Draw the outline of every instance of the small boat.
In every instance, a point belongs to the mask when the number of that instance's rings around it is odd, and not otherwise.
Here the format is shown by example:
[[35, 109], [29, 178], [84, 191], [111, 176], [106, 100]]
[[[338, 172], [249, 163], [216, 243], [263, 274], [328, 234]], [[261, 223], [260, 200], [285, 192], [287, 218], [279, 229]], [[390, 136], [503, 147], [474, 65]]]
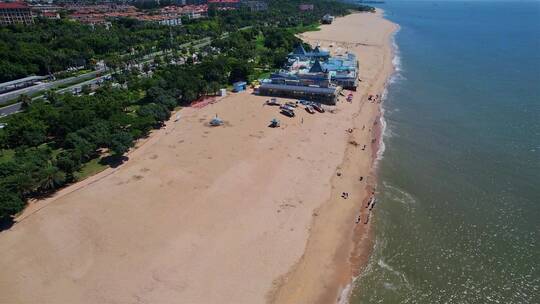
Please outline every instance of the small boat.
[[267, 106], [268, 105], [274, 106], [278, 106], [281, 104], [275, 99], [277, 98], [271, 98], [271, 99], [266, 101]]
[[286, 116], [290, 117], [294, 117], [295, 115], [294, 111], [289, 109], [285, 109], [285, 108], [281, 110], [280, 113]]
[[220, 126], [224, 123], [223, 122], [217, 115], [209, 122], [210, 126]]
[[314, 109], [312, 108], [314, 107], [309, 105], [305, 107], [305, 109], [308, 113], [313, 114], [315, 113]]
[[270, 122], [270, 123], [269, 127], [274, 128], [279, 127], [280, 125], [280, 121], [275, 118], [273, 118]]
[[321, 113], [324, 113], [325, 111], [323, 107], [319, 104], [318, 103], [314, 103], [312, 106], [315, 110]]

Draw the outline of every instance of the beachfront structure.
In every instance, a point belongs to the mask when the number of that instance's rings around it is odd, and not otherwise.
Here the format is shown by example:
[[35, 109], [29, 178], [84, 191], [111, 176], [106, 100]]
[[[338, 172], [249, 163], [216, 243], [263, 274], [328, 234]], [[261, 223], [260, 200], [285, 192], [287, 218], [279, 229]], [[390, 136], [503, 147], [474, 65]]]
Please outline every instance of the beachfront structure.
[[272, 74], [270, 78], [275, 79], [280, 78], [290, 80], [296, 80], [308, 84], [322, 86], [327, 86], [331, 84], [343, 87], [347, 89], [356, 90], [358, 83], [358, 62], [356, 56], [351, 53], [330, 57], [328, 52], [319, 49], [317, 46], [312, 52], [306, 52], [302, 55], [300, 50], [296, 50], [289, 55], [288, 62], [285, 69]]
[[317, 59], [320, 60], [327, 60], [330, 56], [330, 52], [326, 50], [321, 49], [318, 45], [313, 50], [308, 52], [305, 49], [302, 45], [298, 45], [288, 56], [289, 62], [291, 62], [297, 60], [313, 60]]
[[284, 82], [280, 83], [274, 80], [264, 80], [258, 89], [259, 95], [266, 96], [272, 96], [288, 98], [294, 98], [313, 101], [330, 105], [335, 105], [337, 101], [342, 88], [334, 86], [326, 87], [321, 87], [312, 85], [310, 86], [301, 85], [300, 83], [295, 84], [290, 82]]
[[23, 2], [6, 2], [4, 3], [0, 3], [0, 25], [21, 24], [28, 25], [34, 23], [34, 17], [30, 6]]
[[334, 21], [335, 17], [328, 14], [327, 14], [322, 17], [322, 23], [325, 24], [330, 24]]
[[358, 62], [355, 54], [347, 52], [343, 54], [335, 56], [331, 56], [327, 50], [322, 49], [318, 46], [311, 51], [307, 51], [300, 45], [289, 54], [287, 63], [284, 68], [271, 74], [269, 79], [263, 80], [259, 89], [259, 94], [263, 95], [296, 98], [319, 102], [332, 105], [336, 104], [339, 94], [343, 88], [352, 90], [356, 90], [358, 83]]

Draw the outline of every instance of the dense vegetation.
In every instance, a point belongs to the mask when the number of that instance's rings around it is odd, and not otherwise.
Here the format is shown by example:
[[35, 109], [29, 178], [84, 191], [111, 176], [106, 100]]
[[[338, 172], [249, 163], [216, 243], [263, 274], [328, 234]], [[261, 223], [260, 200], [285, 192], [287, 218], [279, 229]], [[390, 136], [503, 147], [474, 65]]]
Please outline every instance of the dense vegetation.
[[[114, 80], [123, 86], [113, 87], [109, 82], [91, 95], [86, 92], [79, 97], [70, 94], [58, 95], [52, 92], [46, 94], [46, 98], [31, 102], [23, 97], [26, 111], [5, 118], [6, 127], [0, 130], [0, 218], [9, 218], [24, 208], [26, 199], [47, 194], [64, 185], [77, 180], [77, 176], [89, 162], [97, 160], [106, 165], [120, 163], [136, 139], [146, 136], [152, 129], [161, 127], [176, 106], [187, 105], [205, 95], [214, 94], [219, 88], [236, 81], [256, 79], [260, 74], [281, 66], [287, 53], [301, 41], [294, 35], [298, 27], [312, 23], [315, 17], [298, 13], [286, 14], [289, 1], [273, 1], [274, 5], [282, 4], [279, 9], [272, 9], [265, 13], [269, 20], [280, 26], [263, 26], [260, 19], [254, 20], [254, 15], [245, 11], [221, 12], [208, 20], [189, 24], [182, 30], [199, 35], [211, 33], [212, 37], [219, 37], [203, 50], [197, 52], [194, 61], [192, 54], [176, 54], [183, 59], [181, 64], [175, 63], [174, 52], [149, 75], [138, 69], [123, 68], [117, 71]], [[161, 29], [139, 24], [127, 25], [125, 21], [120, 21], [113, 32], [104, 32], [100, 29], [79, 34], [81, 40], [88, 41], [79, 47], [93, 57], [98, 48], [103, 56], [120, 49], [122, 45], [151, 45], [162, 38], [153, 35], [151, 31]], [[84, 26], [60, 21], [58, 32], [75, 33]], [[111, 45], [98, 47], [103, 43], [91, 40], [103, 34]], [[227, 22], [227, 29], [231, 31], [230, 35], [222, 36], [224, 28], [216, 29], [214, 25]], [[76, 52], [80, 49], [67, 42], [62, 46]], [[119, 33], [125, 30], [126, 38], [115, 37], [110, 33]], [[39, 45], [44, 44], [35, 38], [27, 38]], [[48, 53], [34, 54], [43, 59]], [[253, 26], [237, 31], [230, 30], [247, 26]], [[136, 29], [132, 32], [127, 29], [131, 26]], [[54, 26], [46, 22], [46, 26]]]
[[[315, 5], [315, 11], [302, 13], [297, 10], [300, 3], [310, 3], [310, 1], [271, 0], [268, 11], [252, 13], [245, 9], [233, 11], [218, 12], [211, 9], [209, 13], [210, 18], [191, 22], [186, 20], [186, 26], [178, 27], [170, 27], [128, 19], [114, 20], [110, 28], [86, 25], [64, 19], [60, 20], [50, 20], [38, 19], [35, 25], [30, 26], [18, 25], [0, 27], [0, 82], [16, 79], [32, 74], [45, 75], [55, 73], [74, 66], [89, 66], [98, 59], [106, 59], [114, 65], [118, 59], [118, 55], [127, 53], [143, 55], [158, 50], [169, 49], [195, 39], [206, 37], [216, 37], [225, 32], [232, 32], [244, 26], [265, 25], [269, 24], [284, 27], [293, 27], [311, 24], [318, 21], [323, 14], [328, 13], [341, 16], [354, 6], [333, 1], [311, 0]], [[353, 8], [365, 10], [370, 8], [361, 6]], [[149, 6], [152, 1], [145, 1]]]

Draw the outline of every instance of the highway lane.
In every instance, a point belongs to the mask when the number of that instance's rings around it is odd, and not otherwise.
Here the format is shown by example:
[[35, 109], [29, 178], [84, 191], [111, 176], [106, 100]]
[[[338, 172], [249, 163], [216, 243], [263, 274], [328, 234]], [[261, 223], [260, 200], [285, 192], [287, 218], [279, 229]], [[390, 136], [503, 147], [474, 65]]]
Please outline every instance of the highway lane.
[[21, 103], [17, 103], [4, 107], [0, 108], [0, 117], [9, 115], [17, 112], [21, 110], [22, 105]]
[[97, 70], [81, 75], [67, 78], [50, 82], [43, 83], [25, 88], [19, 90], [8, 92], [9, 93], [0, 94], [0, 105], [14, 99], [18, 98], [21, 94], [31, 95], [37, 92], [48, 90], [69, 83], [78, 81], [89, 78], [95, 78], [99, 74], [104, 72], [104, 70]]

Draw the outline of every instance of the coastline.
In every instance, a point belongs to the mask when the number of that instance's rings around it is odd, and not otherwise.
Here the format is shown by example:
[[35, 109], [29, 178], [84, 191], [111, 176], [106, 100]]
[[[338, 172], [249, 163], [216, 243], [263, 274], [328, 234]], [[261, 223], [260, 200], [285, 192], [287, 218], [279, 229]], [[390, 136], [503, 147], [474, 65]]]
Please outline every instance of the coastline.
[[[118, 168], [106, 170], [82, 182], [66, 188], [44, 202], [37, 202], [38, 212], [25, 213], [22, 221], [0, 234], [0, 267], [5, 270], [0, 276], [0, 302], [34, 302], [38, 301], [91, 303], [110, 301], [166, 302], [176, 298], [192, 303], [226, 302], [243, 303], [331, 303], [365, 264], [372, 246], [370, 225], [354, 224], [356, 215], [365, 216], [365, 204], [376, 182], [374, 166], [380, 140], [380, 104], [366, 101], [369, 94], [381, 94], [392, 71], [390, 35], [397, 27], [383, 18], [380, 11], [375, 14], [356, 14], [337, 19], [335, 23], [303, 35], [314, 42], [339, 41], [356, 49], [360, 64], [362, 81], [352, 104], [340, 102], [333, 113], [311, 115], [303, 112], [295, 119], [280, 118], [283, 122], [282, 128], [274, 130], [266, 128], [266, 122], [276, 114], [275, 108], [260, 107], [266, 98], [245, 93], [233, 94], [221, 101], [201, 109], [182, 109], [180, 122], [169, 121], [166, 128], [156, 131], [140, 146], [129, 154], [130, 160]], [[339, 40], [330, 30], [344, 26], [350, 29], [348, 22], [366, 24], [373, 27], [351, 33]], [[210, 128], [204, 123], [217, 113], [226, 121], [224, 128]], [[351, 141], [369, 145], [362, 153]], [[345, 191], [351, 195], [348, 200], [341, 199], [339, 194]], [[358, 176], [365, 177], [361, 184]]]
[[[363, 188], [361, 183], [352, 183], [353, 187], [359, 187], [357, 202], [361, 202], [347, 208], [335, 207], [340, 203], [336, 192], [319, 210], [328, 216], [314, 218], [309, 239], [303, 256], [287, 274], [279, 278], [269, 296], [270, 303], [347, 303], [355, 280], [367, 265], [373, 246], [372, 219], [366, 210], [371, 196], [376, 193], [377, 175], [377, 163], [384, 147], [383, 138], [383, 128], [384, 120], [382, 106], [387, 85], [395, 71], [394, 60], [395, 53], [393, 38], [399, 27], [383, 17], [384, 11], [378, 9], [374, 16], [391, 24], [390, 28], [384, 31], [383, 44], [379, 46], [384, 57], [374, 78], [365, 86], [361, 85], [358, 90], [361, 94], [360, 98], [355, 95], [354, 102], [360, 104], [358, 111], [353, 115], [357, 117], [363, 113], [363, 105], [369, 105], [368, 96], [378, 94], [381, 98], [374, 111], [367, 118], [373, 127], [369, 130], [375, 142], [370, 143], [371, 160], [368, 166], [368, 181]], [[371, 43], [345, 39], [328, 30], [332, 25], [322, 27], [321, 32], [312, 32], [300, 35], [304, 41], [312, 44], [319, 43], [327, 47], [331, 44], [349, 47], [354, 44], [353, 51], [358, 55], [360, 62], [360, 70], [362, 74], [362, 48], [373, 47]], [[361, 175], [365, 170], [362, 166], [362, 158], [357, 156], [357, 147], [349, 145], [344, 155], [340, 173], [355, 176]], [[356, 118], [353, 123], [355, 132], [360, 129], [362, 118]], [[337, 219], [345, 220], [352, 225], [337, 225], [333, 222]], [[338, 188], [340, 183], [335, 176], [332, 183], [334, 189]], [[361, 219], [360, 223], [354, 223], [354, 217], [359, 214]], [[345, 31], [349, 24], [337, 24]], [[347, 141], [355, 141], [356, 137], [352, 133]], [[342, 21], [351, 15], [335, 20]], [[334, 231], [327, 232], [332, 226]], [[368, 223], [364, 224], [367, 215]]]

